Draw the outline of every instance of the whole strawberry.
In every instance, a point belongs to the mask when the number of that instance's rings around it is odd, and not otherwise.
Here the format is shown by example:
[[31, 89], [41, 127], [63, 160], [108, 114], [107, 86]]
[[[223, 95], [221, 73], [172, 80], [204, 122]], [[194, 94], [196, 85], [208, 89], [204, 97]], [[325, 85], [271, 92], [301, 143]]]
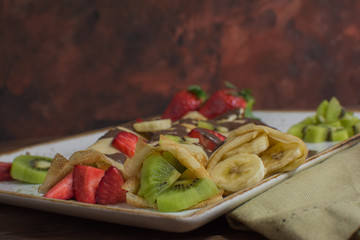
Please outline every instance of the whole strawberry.
[[187, 113], [191, 111], [197, 110], [201, 104], [205, 101], [206, 97], [206, 93], [202, 90], [200, 86], [191, 86], [187, 88], [189, 89], [183, 90], [175, 94], [171, 101], [168, 105], [162, 116], [163, 120], [164, 119], [170, 118], [173, 122], [179, 119]]
[[199, 110], [201, 114], [210, 119], [225, 113], [228, 111], [239, 108], [244, 109], [244, 112], [250, 114], [249, 107], [252, 107], [253, 99], [249, 90], [244, 90], [240, 92], [230, 83], [226, 83], [228, 89], [221, 89], [216, 91], [205, 103]]

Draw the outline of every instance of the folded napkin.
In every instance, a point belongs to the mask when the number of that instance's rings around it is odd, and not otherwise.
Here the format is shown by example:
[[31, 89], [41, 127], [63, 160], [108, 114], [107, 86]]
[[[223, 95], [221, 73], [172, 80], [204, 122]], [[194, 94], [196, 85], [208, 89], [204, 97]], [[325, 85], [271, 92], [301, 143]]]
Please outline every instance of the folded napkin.
[[357, 232], [360, 228], [360, 143], [353, 146], [330, 157], [323, 162], [301, 172], [290, 178], [243, 204], [228, 214], [227, 217], [229, 223], [234, 229], [244, 230], [244, 225], [245, 227], [257, 232], [270, 239], [321, 239], [331, 240], [357, 238]]

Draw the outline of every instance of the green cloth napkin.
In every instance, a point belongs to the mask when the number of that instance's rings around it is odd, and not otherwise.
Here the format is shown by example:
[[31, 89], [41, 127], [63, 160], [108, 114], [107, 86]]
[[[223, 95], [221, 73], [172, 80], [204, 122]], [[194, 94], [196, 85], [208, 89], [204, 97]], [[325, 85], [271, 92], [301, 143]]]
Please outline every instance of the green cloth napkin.
[[244, 226], [252, 230], [257, 232], [270, 239], [319, 239], [334, 240], [355, 238], [360, 227], [360, 144], [357, 144], [330, 157], [323, 162], [301, 172], [290, 178], [243, 204], [228, 214], [227, 217], [229, 223], [233, 228], [244, 230]]

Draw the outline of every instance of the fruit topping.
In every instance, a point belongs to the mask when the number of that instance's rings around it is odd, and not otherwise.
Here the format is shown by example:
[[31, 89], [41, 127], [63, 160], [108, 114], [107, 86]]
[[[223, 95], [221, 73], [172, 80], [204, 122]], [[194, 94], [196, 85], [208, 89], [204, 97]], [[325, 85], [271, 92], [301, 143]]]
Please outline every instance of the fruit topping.
[[131, 158], [132, 157], [134, 156], [135, 152], [136, 145], [139, 139], [140, 138], [136, 135], [132, 133], [124, 131], [120, 131], [113, 139], [111, 143], [111, 145], [126, 155]]
[[158, 153], [153, 153], [147, 157], [144, 161], [143, 166], [141, 172], [140, 187], [138, 195], [145, 198], [148, 203], [154, 203], [159, 194], [164, 191], [168, 188], [178, 179], [181, 174], [168, 162]]
[[11, 176], [10, 172], [12, 164], [13, 163], [5, 162], [0, 162], [0, 181], [9, 181], [14, 179]]
[[255, 184], [261, 180], [262, 180], [265, 175], [265, 168], [261, 158], [254, 154], [240, 153], [227, 158], [219, 163], [218, 163], [215, 169], [210, 172], [211, 176], [216, 185], [221, 188], [227, 191], [235, 192]]
[[187, 209], [196, 204], [207, 199], [220, 192], [216, 185], [208, 178], [196, 178], [198, 179], [181, 180], [174, 182], [176, 183], [163, 192], [158, 195], [157, 200], [157, 205], [160, 212], [174, 212], [183, 210]]
[[77, 201], [87, 203], [91, 203], [95, 204], [96, 200], [95, 195], [100, 182], [103, 176], [104, 176], [105, 170], [89, 166], [81, 165], [77, 165], [74, 167], [73, 180], [73, 184], [74, 196]]
[[197, 138], [199, 139], [199, 143], [204, 147], [212, 151], [224, 141], [226, 137], [222, 135], [221, 134], [211, 130], [202, 128], [195, 128], [189, 132], [189, 137], [193, 138]]
[[52, 160], [53, 159], [41, 156], [24, 155], [20, 155], [14, 159], [12, 164], [10, 173], [12, 178], [20, 181], [28, 183], [39, 184], [43, 183]]
[[161, 119], [170, 119], [173, 121], [175, 121], [179, 119], [189, 112], [198, 109], [202, 103], [203, 102], [205, 101], [206, 97], [206, 93], [198, 86], [191, 86], [187, 88], [189, 89], [183, 90], [175, 94], [162, 115]]
[[172, 123], [170, 119], [162, 119], [158, 120], [153, 120], [138, 122], [133, 124], [133, 128], [138, 132], [152, 132], [164, 130], [171, 128], [172, 124]]
[[[229, 111], [238, 108], [243, 109], [244, 113], [248, 105], [247, 115], [250, 115], [252, 106], [254, 101], [249, 90], [238, 91], [232, 84], [227, 83], [227, 88], [218, 90], [214, 93], [211, 96], [199, 110], [202, 115], [210, 119], [220, 115], [224, 114]], [[250, 101], [247, 103], [246, 98]]]
[[69, 173], [61, 180], [52, 187], [51, 187], [49, 191], [43, 195], [43, 197], [66, 200], [71, 199], [74, 197], [73, 184], [73, 171], [72, 171]]
[[126, 200], [126, 190], [122, 189], [122, 185], [124, 184], [124, 180], [122, 175], [120, 171], [115, 167], [110, 167], [105, 173], [100, 182], [95, 195], [96, 203], [101, 204], [112, 204], [120, 202], [125, 202]]

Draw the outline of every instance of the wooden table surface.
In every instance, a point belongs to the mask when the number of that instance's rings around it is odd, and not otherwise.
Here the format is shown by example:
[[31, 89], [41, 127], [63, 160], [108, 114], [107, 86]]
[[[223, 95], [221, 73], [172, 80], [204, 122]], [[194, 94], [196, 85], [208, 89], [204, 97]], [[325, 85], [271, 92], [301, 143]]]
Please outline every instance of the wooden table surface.
[[[241, 232], [230, 228], [224, 216], [221, 217], [193, 231], [185, 233], [170, 233], [121, 225], [79, 218], [51, 213], [30, 209], [4, 204], [0, 204], [0, 239], [75, 239], [79, 240], [86, 239], [99, 239], [103, 240], [108, 239], [249, 239], [263, 240], [266, 239], [259, 234], [252, 232]], [[22, 147], [45, 141], [48, 139], [32, 139], [18, 141], [0, 142], [0, 153], [10, 151]]]

